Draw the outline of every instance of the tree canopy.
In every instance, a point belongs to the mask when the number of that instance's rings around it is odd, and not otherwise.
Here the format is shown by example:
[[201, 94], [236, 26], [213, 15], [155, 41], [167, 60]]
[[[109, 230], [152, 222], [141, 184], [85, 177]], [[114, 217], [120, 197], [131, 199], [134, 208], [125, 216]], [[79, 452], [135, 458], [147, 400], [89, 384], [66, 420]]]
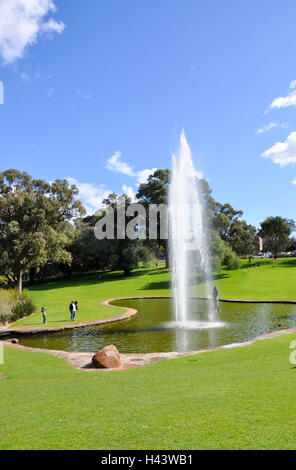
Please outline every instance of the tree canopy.
[[33, 267], [39, 267], [49, 262], [60, 261], [71, 263], [71, 254], [65, 249], [72, 241], [71, 231], [67, 222], [85, 213], [82, 203], [76, 199], [79, 190], [74, 185], [70, 186], [66, 180], [56, 180], [52, 183], [48, 183], [42, 180], [36, 180], [26, 173], [12, 169], [0, 173], [0, 244], [1, 248], [0, 263], [0, 272], [17, 284], [20, 291], [22, 290], [22, 273]]
[[276, 259], [278, 253], [288, 247], [290, 243], [289, 237], [295, 229], [295, 224], [294, 220], [284, 218], [277, 216], [275, 217], [269, 217], [264, 220], [261, 224], [261, 228], [259, 231], [259, 236], [263, 238], [264, 244], [265, 249], [269, 250], [273, 253]]

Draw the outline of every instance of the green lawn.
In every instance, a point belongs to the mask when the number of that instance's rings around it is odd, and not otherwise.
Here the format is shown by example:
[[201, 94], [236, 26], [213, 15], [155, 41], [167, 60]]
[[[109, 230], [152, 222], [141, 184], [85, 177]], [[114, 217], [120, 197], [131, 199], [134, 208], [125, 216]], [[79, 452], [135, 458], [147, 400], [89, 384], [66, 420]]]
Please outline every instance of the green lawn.
[[[88, 273], [75, 277], [70, 281], [56, 281], [38, 285], [29, 290], [39, 309], [35, 315], [19, 321], [14, 325], [42, 326], [42, 320], [40, 309], [44, 304], [47, 308], [48, 326], [57, 326], [68, 323], [70, 315], [68, 308], [71, 299], [79, 301], [79, 311], [76, 317], [76, 322], [82, 322], [95, 320], [118, 314], [118, 310], [100, 305], [100, 301], [112, 298], [134, 296], [164, 296], [171, 295], [170, 288], [169, 271], [162, 268], [143, 268], [133, 272], [130, 277], [123, 277], [121, 273], [102, 273], [102, 279], [96, 280], [97, 273]], [[215, 283], [218, 287], [220, 297], [251, 300], [296, 300], [296, 258], [291, 259], [265, 260], [258, 260], [259, 267], [250, 267], [248, 262], [244, 261], [241, 269], [233, 271], [229, 270], [222, 270], [216, 277]], [[202, 285], [192, 293], [198, 295], [205, 295], [204, 286]]]
[[42, 318], [40, 310], [43, 305], [47, 307], [47, 326], [59, 326], [62, 324], [70, 324], [69, 320], [70, 318], [69, 305], [72, 300], [79, 300], [79, 310], [76, 315], [75, 322], [86, 322], [117, 315], [121, 313], [117, 308], [111, 308], [100, 305], [100, 301], [112, 298], [134, 296], [153, 296], [170, 295], [169, 282], [169, 274], [167, 270], [163, 269], [142, 268], [134, 271], [131, 276], [124, 277], [121, 272], [111, 272], [99, 273], [103, 277], [98, 280], [98, 273], [93, 272], [75, 276], [69, 281], [59, 280], [37, 285], [38, 286], [30, 288], [30, 294], [36, 302], [37, 306], [37, 313], [25, 319], [18, 321], [13, 325], [42, 326]]
[[[9, 377], [0, 381], [1, 410], [0, 419], [0, 449], [260, 449], [295, 449], [296, 432], [295, 423], [295, 380], [296, 368], [289, 363], [290, 342], [296, 339], [296, 333], [274, 339], [261, 341], [247, 347], [208, 353], [159, 363], [136, 369], [124, 371], [78, 371], [62, 360], [44, 353], [26, 352], [5, 346], [5, 364], [0, 367], [0, 374]], [[68, 305], [71, 299], [79, 300], [80, 309], [77, 317], [78, 321], [92, 320], [116, 314], [118, 310], [100, 306], [100, 300], [117, 297], [170, 295], [168, 270], [152, 269], [139, 269], [130, 277], [124, 278], [118, 273], [104, 273], [101, 280], [95, 280], [96, 274], [87, 273], [70, 281], [50, 282], [29, 289], [39, 308], [45, 304], [48, 308], [49, 325], [59, 325], [69, 320]], [[249, 267], [246, 261], [239, 271], [221, 271], [216, 280], [221, 297], [248, 299], [296, 299], [296, 259], [272, 261], [262, 261], [258, 268]], [[16, 324], [41, 326], [40, 312]], [[196, 294], [204, 294], [202, 285]]]
[[290, 342], [296, 339], [296, 333], [269, 340], [261, 341], [247, 347], [208, 353], [174, 360], [167, 360], [145, 367], [124, 371], [81, 371], [73, 369], [67, 362], [44, 353], [23, 352], [9, 347], [5, 347], [5, 365], [0, 367], [0, 374], [9, 377], [0, 381], [1, 406], [0, 423], [0, 449], [266, 449], [294, 449], [296, 440], [295, 415], [296, 411], [295, 390], [296, 368], [289, 363]]

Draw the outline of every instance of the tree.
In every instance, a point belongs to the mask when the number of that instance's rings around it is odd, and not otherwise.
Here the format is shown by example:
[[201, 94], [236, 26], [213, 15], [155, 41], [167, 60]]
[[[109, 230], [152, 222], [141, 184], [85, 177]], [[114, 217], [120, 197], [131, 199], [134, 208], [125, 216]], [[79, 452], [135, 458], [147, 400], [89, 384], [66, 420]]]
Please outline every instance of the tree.
[[277, 217], [269, 217], [264, 220], [261, 224], [261, 228], [259, 232], [259, 236], [263, 238], [264, 242], [264, 247], [272, 252], [276, 259], [278, 253], [286, 248], [289, 244], [289, 238], [291, 234], [295, 229], [295, 223], [293, 220], [280, 217], [276, 216]]
[[240, 255], [251, 254], [259, 251], [259, 239], [257, 235], [257, 230], [255, 226], [250, 225], [244, 220], [238, 221], [236, 223], [232, 224], [229, 233], [228, 243], [233, 248], [234, 252]]
[[217, 202], [213, 211], [212, 226], [219, 234], [222, 240], [228, 243], [234, 251], [236, 253], [242, 255], [257, 252], [259, 248], [259, 244], [256, 227], [250, 225], [244, 220], [240, 220], [243, 214], [242, 210], [236, 210], [229, 204], [223, 205]]
[[[142, 183], [139, 187], [136, 197], [139, 199], [139, 203], [143, 205], [146, 209], [147, 215], [147, 223], [146, 221], [147, 232], [149, 229], [149, 220], [148, 222], [149, 212], [148, 208], [150, 204], [154, 204], [158, 206], [161, 204], [168, 204], [168, 196], [170, 176], [170, 169], [158, 169], [153, 174], [148, 177], [147, 183]], [[169, 266], [168, 240], [162, 239], [161, 240], [159, 231], [160, 219], [158, 213], [158, 229], [157, 240], [151, 240], [147, 236], [146, 246], [158, 252], [163, 252], [166, 260], [166, 267], [170, 267]]]
[[[132, 269], [137, 268], [140, 262], [146, 262], [150, 257], [150, 252], [148, 247], [144, 245], [143, 241], [136, 235], [135, 239], [130, 239], [126, 237], [122, 239], [118, 236], [119, 229], [117, 225], [117, 211], [122, 209], [122, 205], [124, 204], [124, 208], [125, 214], [131, 203], [131, 199], [124, 194], [122, 196], [112, 193], [102, 202], [106, 207], [106, 211], [112, 208], [114, 215], [114, 239], [108, 240], [99, 240], [99, 248], [102, 244], [102, 242], [107, 242], [109, 253], [109, 263], [113, 269], [123, 270], [125, 276], [129, 275]], [[126, 215], [125, 222], [127, 224], [134, 218]], [[104, 217], [104, 212], [101, 216]]]
[[66, 249], [72, 238], [72, 232], [66, 222], [85, 213], [82, 203], [74, 198], [78, 195], [78, 190], [75, 185], [70, 186], [66, 180], [56, 180], [52, 183], [48, 183], [42, 180], [35, 180], [29, 174], [12, 169], [0, 173], [0, 245], [1, 249], [0, 260], [0, 272], [17, 285], [20, 292], [22, 291], [22, 281], [23, 273], [33, 267], [39, 267], [51, 262], [71, 262], [71, 255]]
[[294, 237], [290, 237], [289, 243], [287, 247], [287, 250], [291, 252], [296, 252], [296, 238]]
[[68, 249], [72, 256], [72, 261], [71, 265], [63, 263], [60, 263], [59, 267], [66, 278], [70, 278], [74, 270], [83, 271], [83, 270], [102, 269], [110, 266], [110, 247], [112, 240], [106, 240], [108, 239], [100, 240], [96, 239], [94, 235], [94, 226], [89, 226], [87, 225], [75, 231], [74, 239], [71, 245]]

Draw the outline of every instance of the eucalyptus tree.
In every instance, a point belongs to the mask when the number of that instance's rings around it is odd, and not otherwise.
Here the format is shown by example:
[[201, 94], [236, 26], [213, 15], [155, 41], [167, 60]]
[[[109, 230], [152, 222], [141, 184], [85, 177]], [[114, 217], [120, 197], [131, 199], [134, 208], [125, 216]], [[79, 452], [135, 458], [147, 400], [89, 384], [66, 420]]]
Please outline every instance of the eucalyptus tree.
[[[170, 169], [158, 169], [148, 177], [147, 182], [140, 184], [136, 197], [139, 199], [139, 203], [144, 205], [146, 207], [147, 219], [149, 218], [149, 211], [148, 209], [149, 205], [154, 205], [159, 206], [162, 204], [168, 204], [168, 197], [170, 177]], [[166, 267], [169, 267], [168, 239], [162, 239], [160, 235], [160, 214], [158, 214], [158, 221], [157, 236], [156, 240], [152, 240], [148, 235], [145, 244], [151, 249], [158, 252], [163, 252], [166, 260]], [[149, 229], [149, 220], [146, 221], [147, 232]]]
[[85, 212], [81, 202], [77, 200], [78, 190], [74, 184], [70, 186], [67, 180], [57, 179], [51, 183], [38, 179], [34, 179], [27, 173], [12, 169], [0, 173], [0, 272], [17, 285], [21, 293], [23, 273], [34, 267], [39, 267], [51, 262], [58, 262], [71, 263], [71, 254], [66, 249], [72, 239], [72, 231], [69, 227], [69, 221], [76, 217], [82, 216]]
[[269, 217], [264, 220], [261, 224], [261, 228], [258, 235], [264, 239], [264, 245], [265, 249], [271, 251], [276, 259], [278, 253], [282, 251], [288, 247], [290, 243], [290, 236], [296, 228], [294, 220], [284, 218], [278, 216], [274, 217]]
[[[138, 211], [146, 213], [142, 207], [131, 203], [131, 199], [124, 194], [119, 196], [115, 193], [111, 193], [107, 198], [103, 200], [104, 210], [100, 211], [100, 214], [94, 228], [94, 233], [99, 243], [96, 245], [98, 250], [98, 255], [103, 257], [105, 263], [107, 262], [111, 269], [123, 270], [124, 275], [129, 275], [132, 269], [138, 267], [140, 261], [146, 262], [150, 257], [149, 249], [144, 245], [143, 240], [146, 236], [146, 232], [142, 227], [142, 221], [145, 221], [145, 216]], [[106, 258], [106, 247], [108, 251]]]

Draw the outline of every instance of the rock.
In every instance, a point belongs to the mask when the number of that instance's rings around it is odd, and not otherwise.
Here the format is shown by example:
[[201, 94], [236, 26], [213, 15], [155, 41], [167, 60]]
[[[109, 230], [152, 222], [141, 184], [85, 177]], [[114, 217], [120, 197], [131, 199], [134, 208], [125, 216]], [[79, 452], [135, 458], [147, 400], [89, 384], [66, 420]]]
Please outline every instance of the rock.
[[13, 339], [9, 339], [5, 341], [13, 344], [19, 344], [19, 340], [16, 338], [11, 338]]
[[92, 364], [94, 368], [120, 368], [122, 365], [121, 358], [120, 360], [120, 355], [117, 349], [114, 345], [108, 345], [95, 354], [92, 359]]

